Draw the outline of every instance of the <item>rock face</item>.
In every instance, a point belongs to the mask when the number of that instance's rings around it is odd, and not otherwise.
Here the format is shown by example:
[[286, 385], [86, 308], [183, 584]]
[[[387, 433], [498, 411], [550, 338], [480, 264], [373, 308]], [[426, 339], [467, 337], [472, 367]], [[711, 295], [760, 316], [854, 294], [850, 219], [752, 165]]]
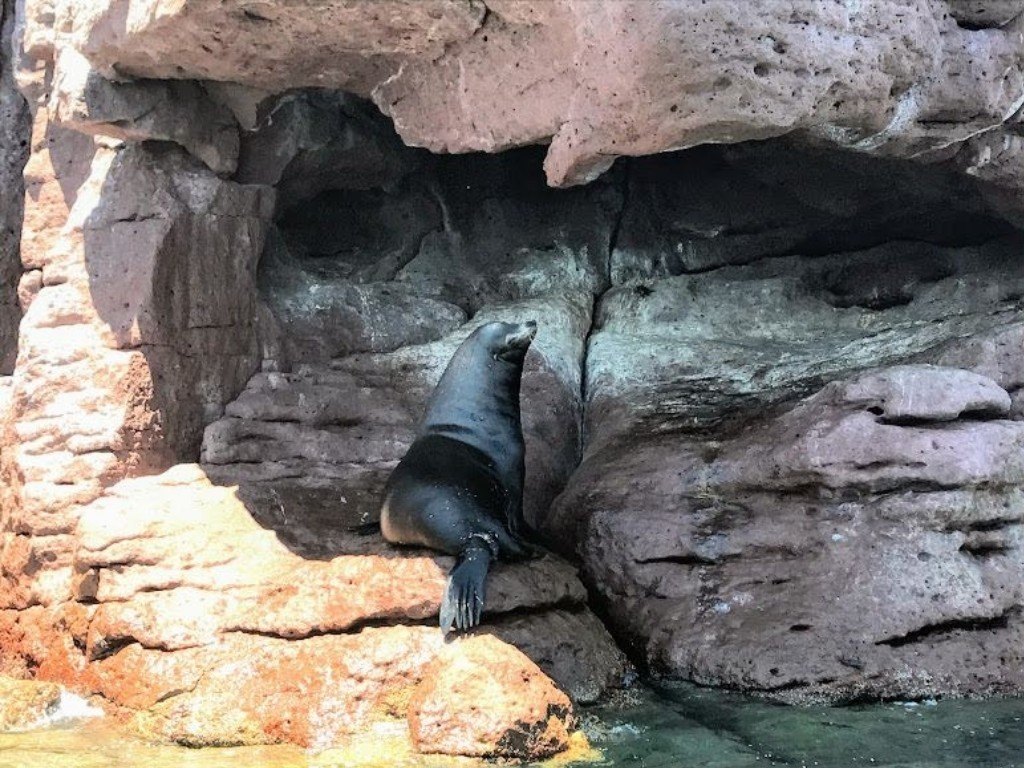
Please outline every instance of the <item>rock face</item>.
[[[1021, 341], [1019, 242], [951, 251], [927, 249], [929, 269], [945, 261], [949, 271], [922, 284], [905, 280], [903, 297], [887, 301], [874, 251], [866, 252], [855, 290], [869, 301], [835, 301], [836, 292], [814, 288], [830, 260], [780, 261], [656, 281], [640, 292], [628, 286], [605, 295], [588, 356], [588, 452], [549, 521], [566, 539], [579, 541], [587, 574], [620, 630], [657, 673], [766, 692], [790, 701], [1017, 691], [1020, 626], [1022, 428], [1017, 405]], [[792, 408], [776, 398], [818, 390]]]
[[[76, 670], [77, 682], [98, 691], [143, 734], [195, 745], [265, 743], [285, 740], [312, 746], [331, 745], [385, 717], [405, 717], [410, 696], [431, 702], [463, 695], [451, 688], [462, 675], [470, 689], [481, 674], [507, 693], [507, 707], [495, 706], [488, 728], [508, 729], [525, 717], [523, 711], [509, 709], [516, 700], [524, 707], [558, 710], [562, 728], [545, 735], [528, 726], [521, 743], [513, 733], [494, 754], [530, 755], [559, 750], [569, 724], [570, 701], [554, 684], [586, 702], [621, 682], [625, 662], [605, 631], [586, 609], [586, 593], [569, 565], [555, 558], [497, 568], [489, 580], [487, 623], [466, 644], [446, 645], [435, 623], [452, 558], [425, 552], [397, 552], [378, 536], [356, 535], [339, 526], [310, 546], [316, 532], [295, 523], [288, 538], [260, 524], [234, 489], [212, 485], [198, 466], [181, 465], [157, 477], [124, 480], [81, 511], [75, 566], [75, 600], [89, 612], [82, 646], [86, 663]], [[408, 712], [424, 727], [423, 745], [431, 750], [477, 755], [487, 730], [468, 743], [453, 724], [433, 723], [430, 703]], [[521, 678], [524, 686], [506, 688]]]
[[0, 7], [0, 375], [6, 376], [13, 372], [17, 351], [17, 326], [21, 316], [17, 288], [21, 272], [19, 257], [19, 244], [22, 225], [24, 186], [22, 179], [22, 170], [27, 159], [30, 122], [27, 103], [15, 87], [14, 81], [12, 39], [14, 23], [14, 0], [5, 0]]
[[1018, 3], [921, 0], [895, 5], [885, 0], [845, 3], [823, 0], [776, 1], [754, 16], [743, 0], [712, 0], [702, 3], [638, 0], [601, 4], [583, 0], [521, 0], [331, 2], [285, 11], [273, 2], [152, 1], [141, 6], [122, 0], [103, 0], [85, 10], [66, 0], [54, 4], [55, 27], [107, 77], [218, 80], [274, 91], [300, 87], [331, 87], [371, 96], [408, 143], [444, 152], [487, 151], [550, 141], [546, 169], [552, 185], [581, 184], [608, 169], [615, 157], [643, 155], [710, 142], [737, 142], [799, 132], [807, 138], [857, 150], [924, 159], [946, 159], [971, 137], [1013, 123], [1024, 92]]
[[[586, 602], [595, 599], [621, 641], [654, 673], [763, 692], [788, 701], [1024, 691], [1021, 667], [1024, 330], [1021, 3], [778, 1], [751, 15], [747, 1], [326, 0], [322, 3], [29, 0], [5, 8], [0, 79], [0, 375], [0, 421], [0, 673], [60, 681], [98, 696], [142, 734], [197, 745], [288, 741], [323, 747], [397, 718], [423, 751], [534, 758], [565, 746], [574, 704], [595, 700], [620, 682], [628, 665]], [[353, 530], [376, 517], [383, 480], [410, 443], [428, 394], [460, 340], [489, 319], [538, 320], [523, 380], [527, 518], [560, 553], [579, 560], [586, 587], [557, 555], [494, 570], [484, 629], [447, 646], [434, 625], [449, 558], [394, 548]], [[15, 80], [34, 114], [21, 211], [19, 176], [28, 117]], [[540, 144], [491, 155], [436, 156]]]

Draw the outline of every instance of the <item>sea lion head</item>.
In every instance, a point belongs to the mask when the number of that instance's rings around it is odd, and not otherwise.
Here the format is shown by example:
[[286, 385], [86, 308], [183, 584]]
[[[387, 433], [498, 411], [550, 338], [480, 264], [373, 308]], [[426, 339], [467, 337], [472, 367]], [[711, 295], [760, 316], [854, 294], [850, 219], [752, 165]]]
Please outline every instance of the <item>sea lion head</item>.
[[515, 364], [521, 366], [527, 351], [537, 332], [537, 323], [531, 320], [523, 323], [491, 322], [480, 327], [473, 334], [478, 342], [484, 345], [490, 355], [493, 359]]

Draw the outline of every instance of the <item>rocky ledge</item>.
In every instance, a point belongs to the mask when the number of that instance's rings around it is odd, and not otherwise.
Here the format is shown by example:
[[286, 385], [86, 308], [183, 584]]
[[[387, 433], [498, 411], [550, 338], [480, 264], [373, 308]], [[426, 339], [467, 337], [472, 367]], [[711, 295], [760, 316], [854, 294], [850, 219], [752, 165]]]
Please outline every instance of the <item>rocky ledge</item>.
[[752, 16], [746, 0], [714, 0], [698, 3], [631, 0], [604, 4], [580, 0], [377, 0], [373, 3], [325, 2], [310, 7], [253, 0], [130, 3], [126, 0], [105, 0], [89, 4], [28, 2], [33, 45], [53, 45], [51, 28], [59, 31], [58, 47], [86, 56], [106, 79], [187, 79], [245, 85], [233, 102], [249, 108], [264, 95], [301, 87], [336, 88], [373, 98], [407, 143], [440, 152], [495, 151], [526, 144], [550, 143], [546, 166], [549, 182], [558, 186], [585, 183], [609, 168], [616, 157], [649, 154], [711, 142], [736, 142], [801, 132], [813, 141], [888, 155], [946, 161], [962, 149], [961, 163], [973, 166], [1012, 167], [1021, 150], [1014, 129], [1023, 85], [1019, 2], [981, 3], [952, 0], [838, 2], [822, 0], [771, 3]]
[[[142, 734], [192, 745], [273, 743], [281, 740], [326, 748], [385, 719], [410, 717], [413, 739], [426, 751], [486, 756], [537, 757], [566, 748], [574, 711], [565, 690], [577, 702], [592, 701], [623, 682], [627, 665], [601, 624], [587, 609], [585, 593], [572, 568], [552, 555], [533, 563], [498, 566], [490, 580], [485, 624], [470, 635], [444, 639], [436, 623], [450, 558], [419, 551], [396, 551], [375, 535], [347, 534], [336, 524], [328, 555], [303, 549], [257, 523], [234, 489], [213, 485], [198, 466], [181, 465], [159, 476], [124, 481], [81, 511], [74, 592], [83, 617], [74, 639], [85, 655], [78, 682], [96, 691]], [[459, 711], [477, 710], [486, 699], [489, 725], [444, 726]], [[481, 682], [471, 659], [479, 659], [488, 676]]]

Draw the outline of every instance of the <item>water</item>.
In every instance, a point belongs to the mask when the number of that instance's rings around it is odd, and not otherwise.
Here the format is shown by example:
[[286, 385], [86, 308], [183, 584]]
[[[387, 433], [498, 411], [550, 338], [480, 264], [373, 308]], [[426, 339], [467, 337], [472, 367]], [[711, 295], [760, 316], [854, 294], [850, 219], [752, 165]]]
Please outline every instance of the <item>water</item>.
[[[640, 693], [629, 706], [608, 705], [585, 712], [585, 730], [595, 751], [577, 751], [589, 765], [649, 768], [764, 768], [771, 765], [828, 768], [1024, 768], [1024, 699], [895, 703], [845, 708], [790, 708], [739, 695], [680, 686]], [[28, 733], [0, 735], [0, 768], [369, 768], [379, 766], [402, 768], [441, 768], [479, 765], [478, 761], [441, 757], [427, 758], [408, 753], [399, 722], [358, 740], [346, 749], [312, 753], [290, 746], [198, 750], [145, 744], [117, 732], [102, 720]], [[567, 764], [561, 761], [547, 765], [558, 768]]]

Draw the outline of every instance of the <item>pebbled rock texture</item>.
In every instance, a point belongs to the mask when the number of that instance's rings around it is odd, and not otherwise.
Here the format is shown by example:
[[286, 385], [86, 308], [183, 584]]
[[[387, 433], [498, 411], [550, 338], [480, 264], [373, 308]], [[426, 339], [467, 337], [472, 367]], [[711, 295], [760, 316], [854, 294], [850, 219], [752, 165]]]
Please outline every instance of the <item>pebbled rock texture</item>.
[[440, 152], [495, 151], [536, 142], [551, 144], [545, 165], [551, 185], [583, 184], [608, 169], [616, 157], [644, 155], [708, 143], [733, 143], [794, 133], [807, 140], [879, 154], [944, 162], [971, 138], [1014, 122], [1024, 94], [1019, 3], [939, 0], [840, 2], [833, 0], [780, 0], [751, 15], [746, 0], [711, 0], [701, 3], [649, 0], [596, 3], [585, 0], [459, 0], [383, 0], [374, 3], [334, 0], [307, 7], [270, 2], [193, 0], [189, 2], [105, 0], [84, 6], [72, 0], [27, 0], [53, 9], [50, 14], [28, 12], [29, 23], [60, 29], [58, 47], [77, 49], [107, 78], [218, 80], [275, 92], [302, 87], [336, 88], [371, 97], [393, 121], [406, 143]]
[[517, 650], [482, 636], [474, 636], [456, 642], [434, 662], [409, 703], [410, 736], [420, 752], [533, 760], [544, 759], [567, 749], [575, 718], [570, 700]]
[[0, 733], [16, 732], [37, 728], [46, 721], [47, 717], [56, 711], [60, 702], [62, 691], [60, 686], [52, 683], [0, 677]]

